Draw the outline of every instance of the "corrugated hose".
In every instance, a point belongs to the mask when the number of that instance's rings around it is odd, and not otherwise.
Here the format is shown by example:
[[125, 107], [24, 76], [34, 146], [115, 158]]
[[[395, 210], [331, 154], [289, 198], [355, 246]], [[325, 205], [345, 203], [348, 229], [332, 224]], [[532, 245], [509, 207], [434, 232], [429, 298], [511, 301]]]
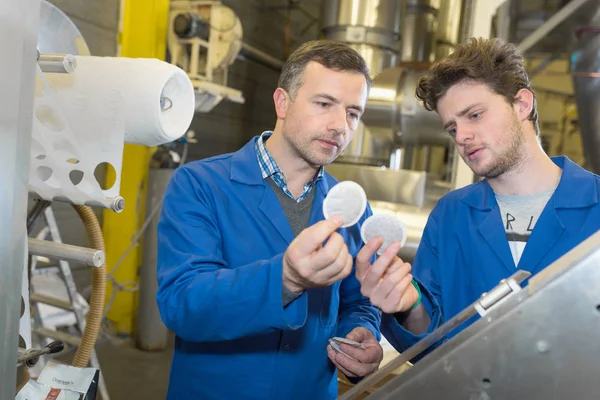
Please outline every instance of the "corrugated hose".
[[[86, 326], [79, 346], [71, 366], [82, 368], [87, 367], [98, 336], [102, 321], [106, 287], [106, 265], [105, 263], [100, 267], [93, 268], [92, 285], [92, 291], [90, 301], [90, 307], [87, 316]], [[73, 207], [83, 221], [91, 243], [91, 247], [95, 249], [104, 251], [104, 241], [101, 228], [98, 220], [95, 214], [91, 208], [87, 206], [72, 205]]]

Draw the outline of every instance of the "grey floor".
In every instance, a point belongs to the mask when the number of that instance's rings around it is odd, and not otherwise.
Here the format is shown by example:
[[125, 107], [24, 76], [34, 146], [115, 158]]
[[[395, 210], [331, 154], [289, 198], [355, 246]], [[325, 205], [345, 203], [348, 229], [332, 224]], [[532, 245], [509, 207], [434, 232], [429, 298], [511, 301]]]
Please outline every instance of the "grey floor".
[[[129, 400], [134, 399], [155, 400], [162, 400], [166, 398], [169, 377], [169, 373], [174, 341], [171, 336], [167, 348], [163, 351], [150, 352], [138, 350], [132, 340], [113, 340], [99, 339], [96, 346], [96, 350], [109, 394], [110, 400]], [[59, 363], [71, 364], [75, 348], [67, 351], [56, 358]], [[99, 397], [98, 400], [108, 400]]]
[[111, 400], [123, 400], [138, 399], [153, 400], [165, 399], [167, 391], [173, 344], [173, 340], [171, 340], [166, 350], [158, 352], [150, 352], [138, 350], [132, 342], [112, 343], [104, 341], [97, 344], [96, 349]]

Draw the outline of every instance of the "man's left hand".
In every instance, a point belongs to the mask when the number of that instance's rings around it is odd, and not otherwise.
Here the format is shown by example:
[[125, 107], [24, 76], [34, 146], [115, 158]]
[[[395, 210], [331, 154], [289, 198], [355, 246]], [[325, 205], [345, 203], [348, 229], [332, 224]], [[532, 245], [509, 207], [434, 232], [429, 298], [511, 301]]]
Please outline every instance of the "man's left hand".
[[341, 371], [348, 377], [363, 377], [376, 371], [383, 358], [383, 350], [381, 346], [370, 330], [362, 327], [358, 327], [351, 331], [345, 338], [363, 344], [364, 349], [358, 348], [342, 343], [340, 345], [341, 350], [356, 360], [353, 360], [340, 353], [337, 353], [329, 344], [327, 348], [329, 358], [334, 364]]

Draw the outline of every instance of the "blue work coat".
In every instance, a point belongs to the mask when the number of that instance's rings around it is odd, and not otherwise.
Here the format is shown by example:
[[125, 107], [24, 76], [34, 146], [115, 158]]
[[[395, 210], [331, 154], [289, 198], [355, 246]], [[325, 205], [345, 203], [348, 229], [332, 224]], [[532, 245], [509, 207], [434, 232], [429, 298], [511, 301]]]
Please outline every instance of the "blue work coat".
[[[519, 263], [515, 266], [494, 192], [485, 179], [481, 181], [450, 193], [439, 200], [429, 217], [413, 265], [413, 274], [424, 289], [425, 306], [433, 318], [427, 334], [414, 335], [402, 327], [392, 315], [384, 315], [382, 322], [382, 333], [398, 351], [402, 351], [414, 344], [441, 324], [456, 315], [517, 270], [529, 271], [533, 276], [552, 263], [600, 229], [600, 177], [585, 170], [565, 157], [552, 157], [553, 162], [563, 170], [559, 184], [540, 216], [529, 238]], [[473, 318], [444, 338], [448, 340], [478, 319]]]
[[[256, 137], [237, 152], [187, 164], [176, 170], [166, 192], [158, 232], [158, 304], [164, 324], [177, 335], [167, 399], [186, 399], [329, 400], [337, 397], [337, 373], [327, 354], [328, 338], [345, 335], [356, 327], [367, 327], [379, 338], [380, 313], [360, 292], [360, 285], [353, 274], [329, 287], [307, 290], [284, 309], [282, 298], [282, 261], [285, 250], [295, 237], [275, 192], [262, 177], [255, 150]], [[322, 204], [327, 192], [337, 181], [326, 173], [312, 190], [316, 190], [309, 225], [323, 219]], [[358, 224], [340, 231], [352, 255], [356, 255], [361, 246], [360, 225], [371, 213], [370, 207]]]

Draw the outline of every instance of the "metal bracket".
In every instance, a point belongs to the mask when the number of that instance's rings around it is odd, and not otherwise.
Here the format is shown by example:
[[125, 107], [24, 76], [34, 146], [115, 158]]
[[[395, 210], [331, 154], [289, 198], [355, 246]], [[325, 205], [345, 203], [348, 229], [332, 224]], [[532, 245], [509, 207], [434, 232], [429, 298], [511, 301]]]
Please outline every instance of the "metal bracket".
[[24, 364], [29, 368], [33, 367], [39, 360], [40, 357], [47, 354], [54, 354], [62, 352], [64, 348], [64, 344], [59, 341], [53, 341], [43, 348], [41, 349], [32, 349], [26, 350], [18, 356], [17, 362], [17, 366], [20, 366]]
[[[483, 293], [479, 300], [474, 305], [475, 309], [481, 317], [485, 316], [491, 310], [522, 289], [522, 288], [514, 279], [510, 278], [501, 280], [498, 286], [496, 286], [490, 293]], [[520, 271], [526, 273], [530, 275], [527, 271]]]

